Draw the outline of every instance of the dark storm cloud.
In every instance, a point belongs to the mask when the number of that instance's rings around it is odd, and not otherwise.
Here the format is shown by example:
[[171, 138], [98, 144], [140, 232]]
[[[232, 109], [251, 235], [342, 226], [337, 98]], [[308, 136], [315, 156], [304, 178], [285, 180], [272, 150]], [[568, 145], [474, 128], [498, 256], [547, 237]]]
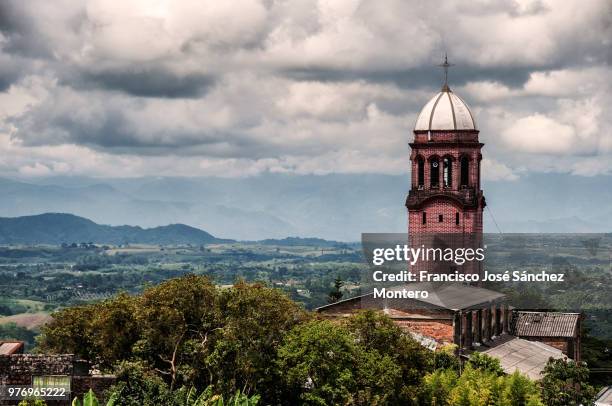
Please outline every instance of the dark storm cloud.
[[[103, 111], [95, 108], [86, 112], [73, 110], [73, 114], [68, 114], [63, 111], [59, 111], [52, 106], [42, 105], [37, 108], [36, 114], [40, 120], [34, 121], [18, 118], [9, 121], [26, 134], [37, 134], [36, 137], [23, 137], [24, 144], [30, 146], [59, 145], [67, 143], [79, 144], [98, 149], [106, 149], [124, 152], [133, 149], [142, 149], [150, 153], [163, 153], [174, 148], [184, 148], [209, 142], [214, 143], [220, 140], [207, 138], [202, 134], [189, 134], [177, 130], [172, 133], [161, 131], [150, 137], [142, 137], [126, 116], [123, 110], [112, 108], [107, 108]], [[62, 110], [70, 107], [65, 105]], [[96, 120], [90, 120], [93, 115]]]
[[[283, 72], [287, 77], [297, 80], [324, 81], [329, 82], [363, 80], [378, 83], [392, 83], [404, 89], [413, 89], [417, 88], [432, 89], [439, 88], [443, 82], [443, 72], [440, 67], [433, 63], [429, 66], [423, 66], [405, 70], [389, 71], [341, 70], [318, 69], [314, 68], [306, 69], [288, 69]], [[532, 68], [506, 67], [484, 68], [477, 66], [468, 66], [455, 64], [449, 71], [449, 82], [454, 86], [462, 86], [471, 81], [479, 81], [486, 80], [499, 82], [511, 87], [522, 87], [528, 79], [531, 73], [540, 69]]]
[[13, 58], [7, 55], [0, 53], [0, 92], [5, 91], [10, 85], [16, 81], [21, 77], [23, 72], [18, 62]]
[[37, 30], [37, 21], [28, 8], [28, 2], [8, 0], [0, 2], [0, 32], [5, 38], [6, 42], [3, 47], [3, 51], [9, 54], [17, 55], [29, 58], [52, 58], [52, 49], [47, 37]]
[[63, 75], [63, 82], [75, 87], [84, 89], [93, 88], [121, 91], [131, 95], [145, 97], [180, 98], [195, 98], [200, 96], [215, 83], [215, 78], [209, 75], [197, 74], [178, 75], [158, 68], [135, 67], [131, 70], [127, 71], [82, 72], [71, 75]]

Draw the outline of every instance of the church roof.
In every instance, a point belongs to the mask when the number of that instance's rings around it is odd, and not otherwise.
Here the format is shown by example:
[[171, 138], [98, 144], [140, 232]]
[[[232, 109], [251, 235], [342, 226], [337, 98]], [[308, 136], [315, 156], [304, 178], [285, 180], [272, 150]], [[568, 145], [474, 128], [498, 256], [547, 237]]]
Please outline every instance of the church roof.
[[477, 130], [477, 126], [473, 116], [467, 104], [461, 98], [451, 91], [449, 87], [445, 85], [440, 92], [435, 95], [423, 108], [417, 118], [414, 131], [459, 130]]
[[506, 296], [502, 293], [486, 289], [459, 283], [442, 283], [418, 282], [387, 288], [388, 291], [400, 291], [404, 289], [415, 291], [426, 291], [430, 294], [427, 298], [409, 299], [373, 299], [373, 292], [363, 295], [338, 301], [334, 303], [322, 306], [316, 309], [318, 311], [329, 311], [345, 303], [353, 301], [360, 301], [363, 308], [374, 308], [384, 302], [387, 307], [400, 309], [412, 307], [419, 308], [424, 306], [455, 311], [464, 310], [476, 309], [492, 303], [505, 300]]

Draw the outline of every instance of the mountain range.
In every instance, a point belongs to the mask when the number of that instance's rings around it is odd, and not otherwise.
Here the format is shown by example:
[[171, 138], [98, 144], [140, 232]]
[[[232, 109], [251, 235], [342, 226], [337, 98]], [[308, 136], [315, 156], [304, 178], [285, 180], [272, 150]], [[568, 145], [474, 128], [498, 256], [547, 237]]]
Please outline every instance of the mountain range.
[[12, 218], [0, 218], [0, 244], [51, 244], [55, 245], [76, 243], [121, 244], [131, 243], [154, 244], [193, 244], [197, 245], [229, 241], [216, 238], [210, 234], [202, 230], [181, 224], [175, 224], [145, 229], [138, 226], [115, 226], [101, 225], [85, 218], [69, 214], [57, 213], [46, 213], [39, 215], [18, 217]]
[[[409, 175], [349, 174], [311, 175], [267, 174], [242, 178], [146, 178], [100, 179], [66, 177], [27, 179], [0, 179], [0, 217], [28, 216], [45, 213], [69, 213], [90, 219], [96, 223], [114, 226], [127, 225], [153, 228], [171, 224], [187, 224], [217, 237], [244, 240], [281, 239], [289, 236], [312, 237], [341, 241], [359, 241], [362, 232], [405, 232], [407, 219], [404, 203], [409, 186]], [[514, 181], [485, 181], [483, 187], [488, 204], [485, 215], [485, 232], [612, 232], [612, 176], [585, 177], [572, 175], [544, 173], [525, 175]]]

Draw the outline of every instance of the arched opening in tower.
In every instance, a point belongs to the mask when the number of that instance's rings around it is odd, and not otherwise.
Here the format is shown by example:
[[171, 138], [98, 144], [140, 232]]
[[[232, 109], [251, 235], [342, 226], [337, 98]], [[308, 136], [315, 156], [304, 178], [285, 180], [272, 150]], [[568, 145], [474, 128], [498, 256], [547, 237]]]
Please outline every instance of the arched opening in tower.
[[448, 188], [452, 187], [452, 161], [450, 157], [445, 157], [443, 160], [443, 187]]
[[430, 163], [430, 182], [431, 188], [438, 188], [439, 186], [439, 162], [437, 158], [433, 158]]
[[461, 178], [460, 183], [461, 186], [468, 186], [469, 184], [469, 161], [468, 157], [464, 156], [462, 156], [460, 162], [461, 175], [460, 178]]
[[425, 170], [424, 166], [425, 164], [424, 160], [422, 157], [418, 157], [417, 160], [417, 170], [418, 176], [417, 183], [418, 181], [418, 186], [422, 188], [424, 186], [425, 182], [425, 173], [424, 175]]

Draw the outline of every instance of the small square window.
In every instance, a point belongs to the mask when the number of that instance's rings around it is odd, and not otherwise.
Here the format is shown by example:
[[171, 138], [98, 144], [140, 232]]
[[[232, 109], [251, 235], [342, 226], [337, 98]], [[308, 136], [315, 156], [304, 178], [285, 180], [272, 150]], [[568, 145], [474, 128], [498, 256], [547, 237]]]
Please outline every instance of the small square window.
[[438, 218], [439, 223], [440, 222], [443, 222], [443, 216], [441, 213]]

